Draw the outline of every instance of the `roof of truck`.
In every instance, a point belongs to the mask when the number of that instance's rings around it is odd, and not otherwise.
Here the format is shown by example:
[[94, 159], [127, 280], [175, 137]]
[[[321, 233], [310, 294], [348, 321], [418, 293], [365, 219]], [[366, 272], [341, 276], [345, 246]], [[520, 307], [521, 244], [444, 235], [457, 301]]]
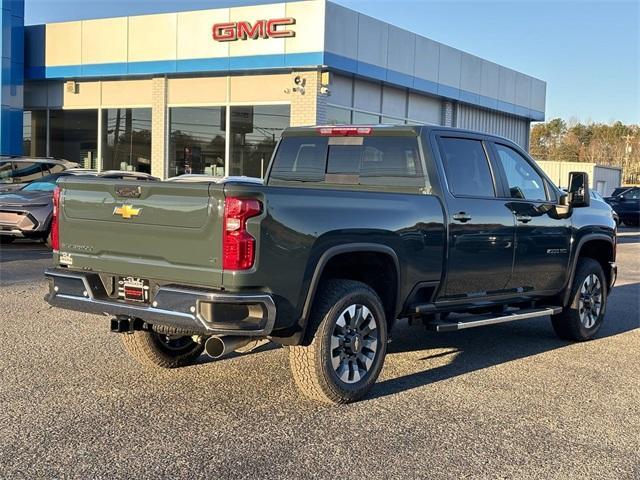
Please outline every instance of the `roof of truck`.
[[[283, 136], [322, 135], [321, 130], [325, 129], [340, 130], [347, 130], [351, 132], [345, 135], [359, 136], [376, 135], [415, 135], [428, 134], [432, 131], [481, 135], [481, 136], [496, 139], [513, 143], [513, 141], [501, 136], [465, 129], [434, 125], [393, 125], [389, 124], [361, 125], [327, 125], [296, 127], [289, 127], [283, 132]], [[370, 133], [362, 133], [361, 135], [357, 133], [357, 129], [371, 129]], [[325, 135], [330, 136], [327, 132]], [[336, 136], [340, 136], [339, 132]]]

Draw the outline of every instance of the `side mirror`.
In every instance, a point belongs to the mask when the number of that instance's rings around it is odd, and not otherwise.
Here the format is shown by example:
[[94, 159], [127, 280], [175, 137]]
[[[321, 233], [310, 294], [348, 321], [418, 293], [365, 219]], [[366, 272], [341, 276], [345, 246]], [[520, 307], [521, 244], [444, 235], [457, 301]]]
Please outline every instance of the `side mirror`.
[[573, 208], [590, 207], [590, 194], [588, 173], [583, 172], [570, 172], [568, 186], [569, 203]]
[[619, 196], [615, 198], [620, 202], [622, 202], [626, 201], [626, 199], [623, 195], [619, 195]]

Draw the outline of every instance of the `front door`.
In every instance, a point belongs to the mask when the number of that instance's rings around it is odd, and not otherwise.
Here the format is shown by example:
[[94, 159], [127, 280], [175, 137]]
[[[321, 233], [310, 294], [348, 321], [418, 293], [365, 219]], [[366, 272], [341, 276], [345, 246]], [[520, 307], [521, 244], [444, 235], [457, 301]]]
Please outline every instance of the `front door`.
[[503, 190], [507, 192], [510, 198], [508, 205], [512, 211], [516, 222], [515, 255], [514, 268], [509, 287], [529, 291], [548, 292], [561, 290], [567, 279], [570, 255], [571, 223], [570, 218], [559, 217], [554, 206], [557, 202], [554, 193], [527, 157], [512, 146], [495, 142], [493, 146], [495, 162], [504, 185]]
[[442, 135], [437, 139], [446, 181], [443, 194], [447, 204], [449, 220], [449, 247], [444, 291], [440, 295], [440, 299], [453, 299], [467, 297], [483, 297], [502, 292], [508, 286], [512, 272], [514, 250], [515, 220], [505, 201], [497, 198], [498, 187], [487, 154], [487, 148], [481, 137], [456, 135], [451, 137]]

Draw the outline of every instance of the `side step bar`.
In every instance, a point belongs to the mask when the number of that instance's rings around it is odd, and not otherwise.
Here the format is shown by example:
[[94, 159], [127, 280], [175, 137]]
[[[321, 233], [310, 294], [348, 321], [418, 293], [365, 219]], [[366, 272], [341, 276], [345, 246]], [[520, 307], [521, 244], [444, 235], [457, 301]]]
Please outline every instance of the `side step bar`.
[[497, 317], [488, 317], [485, 315], [469, 317], [458, 322], [454, 322], [438, 321], [427, 324], [427, 327], [438, 332], [447, 332], [456, 331], [473, 328], [534, 318], [557, 314], [561, 312], [562, 307], [548, 307], [544, 308], [522, 310]]

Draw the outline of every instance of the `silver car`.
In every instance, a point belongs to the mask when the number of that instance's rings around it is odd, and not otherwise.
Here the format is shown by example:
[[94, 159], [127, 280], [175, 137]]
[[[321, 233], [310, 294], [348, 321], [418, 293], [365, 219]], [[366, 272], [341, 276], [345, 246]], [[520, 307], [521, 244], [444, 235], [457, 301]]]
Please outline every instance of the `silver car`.
[[13, 191], [18, 190], [28, 183], [38, 180], [50, 175], [59, 173], [69, 169], [79, 167], [79, 164], [65, 160], [57, 160], [46, 158], [8, 157], [0, 157], [0, 192]]

